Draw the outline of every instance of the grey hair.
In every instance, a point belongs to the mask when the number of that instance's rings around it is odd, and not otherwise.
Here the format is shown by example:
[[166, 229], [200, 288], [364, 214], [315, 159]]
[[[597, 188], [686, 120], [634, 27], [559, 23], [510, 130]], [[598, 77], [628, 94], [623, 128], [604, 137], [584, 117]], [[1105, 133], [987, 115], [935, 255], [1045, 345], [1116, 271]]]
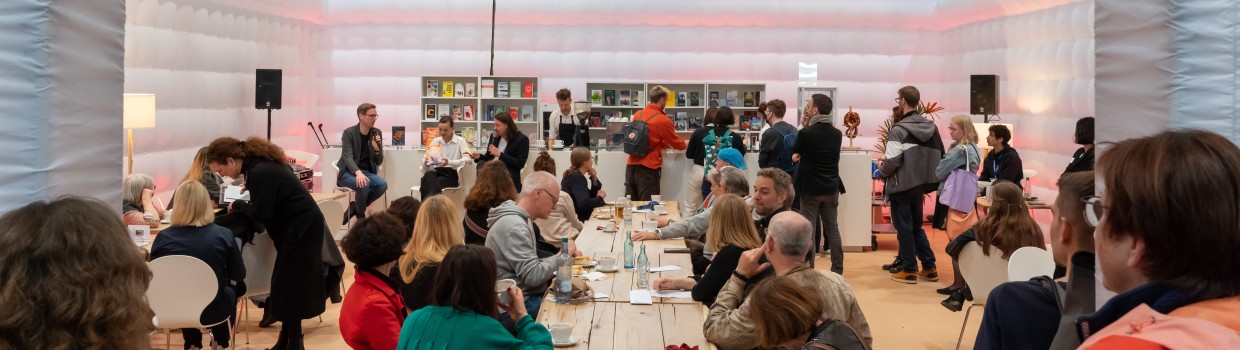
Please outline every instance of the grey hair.
[[800, 214], [792, 211], [786, 211], [776, 215], [772, 220], [768, 229], [767, 236], [774, 242], [778, 252], [782, 255], [791, 257], [793, 256], [802, 257], [809, 253], [812, 246], [812, 240], [813, 228], [809, 221]]
[[720, 179], [722, 180], [721, 184], [728, 193], [743, 197], [749, 195], [749, 183], [745, 172], [736, 167], [730, 166], [725, 166], [718, 170]]
[[153, 189], [154, 185], [153, 178], [149, 175], [137, 173], [126, 176], [123, 181], [123, 199], [130, 202], [139, 203], [142, 199], [142, 193], [144, 189]]
[[539, 189], [547, 190], [549, 192], [553, 195], [558, 195], [559, 189], [559, 185], [554, 175], [544, 171], [539, 171], [531, 173], [522, 180], [522, 197], [532, 194]]

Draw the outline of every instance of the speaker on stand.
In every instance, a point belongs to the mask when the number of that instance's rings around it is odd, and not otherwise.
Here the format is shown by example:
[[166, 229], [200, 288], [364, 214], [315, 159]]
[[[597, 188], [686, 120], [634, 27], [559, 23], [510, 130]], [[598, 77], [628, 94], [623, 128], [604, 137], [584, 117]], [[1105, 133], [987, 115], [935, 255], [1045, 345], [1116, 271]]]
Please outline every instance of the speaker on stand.
[[267, 109], [267, 139], [270, 140], [271, 136], [271, 111], [274, 109], [281, 109], [282, 83], [282, 69], [256, 69], [255, 104], [256, 109]]
[[971, 75], [970, 82], [970, 110], [972, 115], [983, 115], [983, 123], [989, 123], [989, 116], [996, 115], [999, 113], [999, 105], [997, 100], [998, 94], [998, 82], [997, 75]]

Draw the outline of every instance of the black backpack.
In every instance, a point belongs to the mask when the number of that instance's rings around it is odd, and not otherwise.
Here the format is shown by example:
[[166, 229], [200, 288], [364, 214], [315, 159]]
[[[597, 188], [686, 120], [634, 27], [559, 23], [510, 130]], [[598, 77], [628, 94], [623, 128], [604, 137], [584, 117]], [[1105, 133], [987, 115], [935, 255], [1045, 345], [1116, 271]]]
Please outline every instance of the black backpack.
[[627, 154], [638, 157], [645, 157], [649, 152], [651, 147], [649, 137], [648, 124], [649, 118], [642, 120], [635, 115], [630, 123], [624, 126], [622, 130], [623, 136], [623, 151]]
[[797, 139], [797, 133], [795, 130], [791, 133], [786, 134], [778, 129], [775, 130], [783, 136], [782, 151], [778, 160], [779, 162], [779, 167], [786, 172], [790, 174], [795, 173], [798, 168], [798, 164], [795, 164], [792, 159], [793, 148]]
[[849, 350], [868, 350], [868, 349], [858, 333], [849, 325], [841, 320], [830, 319], [825, 321], [815, 329], [810, 339], [801, 349], [806, 350], [828, 349]]

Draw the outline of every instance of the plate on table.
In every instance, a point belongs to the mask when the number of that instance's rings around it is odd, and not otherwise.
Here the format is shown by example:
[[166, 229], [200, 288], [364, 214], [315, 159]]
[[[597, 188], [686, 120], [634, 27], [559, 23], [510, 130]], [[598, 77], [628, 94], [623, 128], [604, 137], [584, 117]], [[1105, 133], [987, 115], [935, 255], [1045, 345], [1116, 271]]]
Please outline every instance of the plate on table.
[[570, 336], [568, 340], [564, 342], [555, 342], [553, 338], [553, 345], [557, 347], [566, 347], [575, 345], [578, 341], [579, 340], [575, 337]]
[[635, 207], [631, 210], [635, 213], [652, 213], [655, 212], [651, 209], [640, 209]]
[[596, 270], [601, 272], [612, 273], [616, 272], [620, 270], [619, 266], [616, 266], [609, 269], [607, 268], [599, 267], [594, 270]]
[[607, 214], [599, 214], [601, 215], [596, 215], [593, 217], [594, 219], [603, 220], [609, 220], [613, 219], [613, 215]]
[[584, 257], [578, 257], [574, 258], [573, 264], [574, 266], [589, 267], [593, 267], [598, 263], [591, 258], [592, 257], [588, 257], [582, 256]]

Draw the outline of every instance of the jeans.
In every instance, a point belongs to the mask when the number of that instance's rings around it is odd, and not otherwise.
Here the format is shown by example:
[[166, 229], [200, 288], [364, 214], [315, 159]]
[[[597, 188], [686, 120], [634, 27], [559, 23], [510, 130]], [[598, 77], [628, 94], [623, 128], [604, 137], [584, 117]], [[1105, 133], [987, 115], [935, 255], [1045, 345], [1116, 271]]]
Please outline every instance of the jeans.
[[356, 177], [354, 173], [348, 172], [341, 172], [337, 186], [350, 188], [356, 192], [355, 200], [351, 209], [360, 218], [364, 218], [366, 209], [369, 205], [383, 196], [388, 188], [387, 182], [382, 178], [366, 170], [361, 171], [367, 178], [370, 181], [366, 187], [360, 188], [356, 187]]
[[800, 213], [815, 227], [815, 246], [823, 245], [823, 250], [830, 250], [831, 271], [839, 274], [843, 274], [843, 253], [842, 242], [838, 222], [839, 192], [828, 195], [807, 195], [801, 197], [801, 208]]
[[921, 224], [923, 219], [923, 206], [924, 198], [919, 192], [910, 194], [897, 194], [890, 197], [892, 222], [897, 231], [897, 238], [899, 245], [899, 256], [903, 264], [903, 272], [917, 272], [916, 260], [921, 260], [923, 269], [935, 269], [935, 255], [930, 247], [926, 234]]

